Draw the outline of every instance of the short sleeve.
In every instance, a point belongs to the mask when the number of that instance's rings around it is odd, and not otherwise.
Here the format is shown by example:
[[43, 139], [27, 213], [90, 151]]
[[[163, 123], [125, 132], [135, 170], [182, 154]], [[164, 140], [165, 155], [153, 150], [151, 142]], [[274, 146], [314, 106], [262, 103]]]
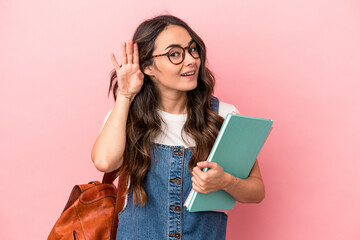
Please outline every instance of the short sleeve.
[[105, 125], [106, 122], [112, 111], [112, 109], [108, 111], [107, 115], [106, 115], [104, 120], [103, 123], [103, 124], [100, 130], [98, 135], [100, 135], [100, 134], [102, 130]]
[[219, 105], [219, 115], [223, 117], [224, 119], [228, 113], [233, 113], [240, 114], [239, 110], [233, 105], [228, 103], [222, 102], [220, 100]]

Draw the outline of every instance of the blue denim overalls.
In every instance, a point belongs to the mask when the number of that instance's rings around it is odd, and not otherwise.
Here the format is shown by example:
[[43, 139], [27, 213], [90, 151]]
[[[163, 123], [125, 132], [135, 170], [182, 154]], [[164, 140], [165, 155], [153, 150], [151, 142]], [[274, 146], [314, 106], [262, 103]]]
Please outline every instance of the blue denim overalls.
[[[225, 239], [227, 220], [227, 215], [222, 212], [188, 212], [183, 205], [192, 187], [191, 175], [188, 169], [188, 164], [194, 147], [186, 148], [183, 146], [169, 146], [156, 143], [152, 144], [152, 164], [144, 180], [144, 186], [147, 196], [147, 202], [143, 208], [133, 204], [133, 200], [132, 191], [129, 192], [126, 206], [119, 214], [119, 222], [117, 232], [117, 240], [140, 240], [144, 239], [151, 240], [179, 239], [186, 240], [220, 240]], [[214, 111], [218, 113], [219, 100], [213, 96], [211, 102], [211, 106]]]

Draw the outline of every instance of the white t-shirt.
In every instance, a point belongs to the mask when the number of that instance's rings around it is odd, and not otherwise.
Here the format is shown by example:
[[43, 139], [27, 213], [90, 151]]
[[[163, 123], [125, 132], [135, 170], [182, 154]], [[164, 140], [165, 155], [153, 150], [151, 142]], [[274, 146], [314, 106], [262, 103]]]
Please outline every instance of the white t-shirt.
[[[165, 124], [162, 124], [160, 133], [155, 138], [154, 142], [165, 145], [174, 146], [195, 147], [195, 141], [189, 136], [184, 133], [185, 143], [181, 136], [182, 128], [185, 123], [187, 118], [187, 114], [174, 114], [168, 113], [158, 109], [158, 112]], [[238, 114], [240, 113], [234, 105], [219, 101], [219, 115], [225, 118], [228, 113], [234, 112]], [[108, 118], [111, 113], [112, 108], [107, 114], [100, 132], [104, 126]]]
[[[158, 109], [158, 112], [163, 120], [166, 124], [162, 124], [160, 133], [157, 136], [154, 141], [156, 143], [173, 146], [184, 146], [185, 148], [190, 147], [195, 147], [195, 141], [191, 137], [184, 133], [184, 141], [181, 137], [182, 128], [185, 123], [187, 118], [187, 114], [174, 114], [168, 113]], [[219, 102], [219, 115], [225, 118], [228, 113], [234, 112], [239, 113], [235, 106], [223, 102]]]

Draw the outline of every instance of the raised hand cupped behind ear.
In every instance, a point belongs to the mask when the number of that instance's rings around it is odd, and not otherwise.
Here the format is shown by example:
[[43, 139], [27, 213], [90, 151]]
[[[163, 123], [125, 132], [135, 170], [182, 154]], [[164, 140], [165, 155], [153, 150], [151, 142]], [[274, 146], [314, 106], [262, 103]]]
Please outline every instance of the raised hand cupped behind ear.
[[143, 84], [144, 76], [140, 69], [139, 62], [139, 54], [138, 47], [137, 43], [132, 43], [134, 42], [130, 41], [129, 42], [126, 50], [126, 44], [127, 43], [123, 42], [121, 48], [121, 65], [119, 65], [113, 53], [111, 53], [111, 60], [114, 67], [116, 71], [117, 76], [118, 90], [118, 94], [124, 95], [126, 97], [133, 99], [138, 92], [140, 91]]

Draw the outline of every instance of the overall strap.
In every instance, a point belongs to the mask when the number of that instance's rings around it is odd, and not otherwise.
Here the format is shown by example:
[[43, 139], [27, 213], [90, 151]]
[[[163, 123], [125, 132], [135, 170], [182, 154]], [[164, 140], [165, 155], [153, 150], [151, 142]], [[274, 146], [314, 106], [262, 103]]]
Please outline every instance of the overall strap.
[[219, 106], [219, 101], [217, 97], [213, 96], [212, 96], [210, 101], [211, 109], [218, 114]]

